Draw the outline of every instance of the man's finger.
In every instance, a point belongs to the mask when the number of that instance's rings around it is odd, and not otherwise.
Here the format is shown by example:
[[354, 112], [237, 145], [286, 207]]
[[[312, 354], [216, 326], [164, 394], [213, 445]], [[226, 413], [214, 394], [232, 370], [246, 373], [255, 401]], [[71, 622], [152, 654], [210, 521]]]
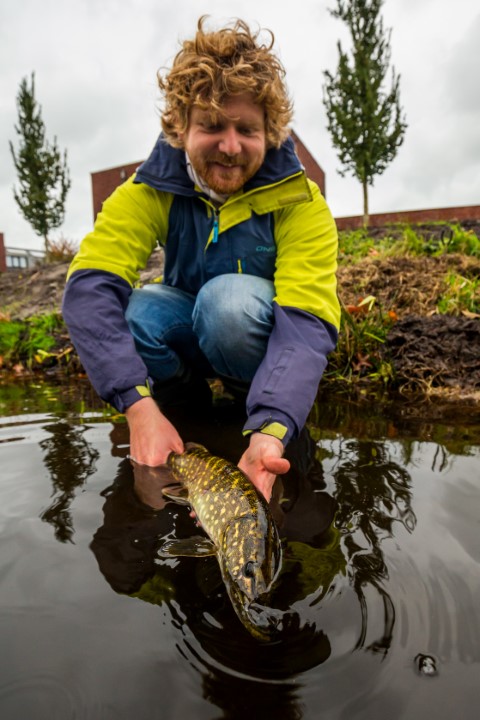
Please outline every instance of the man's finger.
[[283, 458], [273, 457], [265, 457], [264, 460], [264, 465], [266, 470], [276, 475], [279, 474], [285, 474], [290, 468], [290, 463], [287, 459]]

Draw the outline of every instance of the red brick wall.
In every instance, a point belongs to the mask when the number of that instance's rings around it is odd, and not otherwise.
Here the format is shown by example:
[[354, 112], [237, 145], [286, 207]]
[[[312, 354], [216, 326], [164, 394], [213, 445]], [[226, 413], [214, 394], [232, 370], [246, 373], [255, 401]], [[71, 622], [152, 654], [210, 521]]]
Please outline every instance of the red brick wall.
[[5, 272], [6, 270], [6, 256], [4, 242], [4, 234], [0, 232], [0, 272]]
[[293, 130], [291, 134], [294, 141], [297, 153], [305, 169], [307, 176], [318, 185], [324, 197], [326, 196], [325, 177], [325, 173], [298, 136]]
[[138, 162], [116, 167], [109, 169], [97, 172], [91, 174], [93, 209], [93, 214], [94, 220], [101, 209], [103, 202], [111, 195], [114, 190], [136, 171], [142, 161]]
[[[375, 214], [369, 216], [369, 227], [380, 227], [388, 224], [397, 223], [403, 223], [446, 222], [460, 222], [466, 220], [480, 221], [480, 205], [475, 206], [469, 206], [446, 208], [429, 209]], [[360, 228], [363, 222], [363, 216], [352, 216], [346, 217], [336, 218], [336, 223], [339, 230], [344, 230]]]

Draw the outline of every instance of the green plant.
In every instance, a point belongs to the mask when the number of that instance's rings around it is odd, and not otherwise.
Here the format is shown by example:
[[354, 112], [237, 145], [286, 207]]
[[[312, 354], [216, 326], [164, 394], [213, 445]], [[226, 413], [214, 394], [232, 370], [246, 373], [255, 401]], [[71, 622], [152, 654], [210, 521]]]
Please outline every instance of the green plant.
[[407, 125], [400, 104], [399, 77], [392, 68], [391, 88], [386, 87], [390, 63], [390, 30], [385, 30], [380, 12], [383, 0], [337, 0], [336, 6], [330, 13], [345, 23], [351, 35], [351, 55], [343, 50], [341, 42], [337, 43], [339, 58], [336, 74], [325, 71], [324, 102], [327, 118], [327, 126], [343, 169], [339, 171], [342, 176], [349, 172], [361, 183], [363, 192], [364, 226], [368, 225], [369, 212], [368, 203], [368, 187], [377, 175], [381, 175], [395, 157], [402, 143]]
[[393, 238], [388, 242], [383, 244], [383, 255], [390, 257], [417, 256], [430, 255], [437, 246], [432, 246], [431, 241], [428, 235], [422, 234], [421, 230], [410, 225], [400, 225], [398, 228], [399, 237]]
[[36, 316], [31, 318], [28, 323], [28, 331], [21, 347], [30, 359], [36, 351], [40, 350], [49, 351], [55, 344], [55, 339], [51, 334], [61, 326], [61, 318], [59, 314], [55, 312], [49, 314]]
[[448, 274], [446, 281], [448, 287], [444, 294], [439, 299], [437, 305], [437, 310], [440, 314], [459, 315], [465, 312], [475, 313], [476, 314], [480, 313], [480, 278], [469, 279], [453, 272]]
[[403, 230], [403, 237], [394, 244], [395, 252], [392, 254], [399, 255], [405, 254], [418, 255], [425, 254], [425, 239], [420, 235], [416, 231], [412, 226], [406, 225]]
[[24, 329], [24, 323], [5, 319], [0, 320], [0, 356], [2, 363], [9, 362], [15, 354], [22, 334]]
[[455, 252], [476, 257], [480, 257], [480, 240], [473, 231], [464, 229], [458, 225], [451, 225], [450, 227], [451, 233], [446, 245], [448, 252]]
[[0, 321], [0, 355], [5, 363], [24, 362], [30, 367], [35, 361], [41, 362], [50, 352], [56, 343], [54, 334], [63, 327], [63, 320], [60, 314], [56, 312], [48, 314], [33, 316], [22, 322], [18, 321], [4, 320]]
[[368, 232], [363, 228], [355, 230], [347, 231], [339, 233], [339, 259], [347, 258], [350, 260], [356, 259], [357, 260], [361, 259], [367, 256], [375, 246], [375, 242], [372, 238], [368, 236]]
[[15, 150], [12, 142], [9, 143], [12, 156], [18, 177], [18, 187], [14, 189], [14, 198], [20, 210], [35, 232], [44, 239], [45, 252], [48, 256], [50, 231], [62, 224], [64, 219], [66, 198], [71, 184], [67, 162], [67, 151], [61, 152], [58, 147], [56, 138], [50, 143], [46, 138], [46, 130], [40, 107], [35, 97], [35, 77], [33, 72], [29, 84], [27, 78], [22, 79], [17, 97], [18, 125], [14, 126], [19, 139], [19, 148]]
[[356, 306], [342, 304], [341, 324], [338, 347], [330, 356], [329, 367], [326, 377], [332, 379], [342, 379], [350, 382], [354, 379], [367, 378], [374, 381], [382, 381], [386, 386], [393, 378], [393, 371], [391, 365], [382, 356], [380, 349], [384, 342], [389, 329], [396, 320], [396, 315], [393, 311], [385, 312], [372, 295], [360, 300]]
[[432, 256], [436, 257], [450, 253], [457, 253], [480, 258], [480, 240], [473, 231], [464, 229], [459, 225], [444, 223], [435, 223], [426, 227], [398, 223], [390, 226], [384, 232], [380, 238], [373, 238], [365, 228], [348, 231], [340, 231], [339, 236], [339, 263], [355, 263], [369, 256], [374, 256], [379, 259], [383, 257], [420, 256]]

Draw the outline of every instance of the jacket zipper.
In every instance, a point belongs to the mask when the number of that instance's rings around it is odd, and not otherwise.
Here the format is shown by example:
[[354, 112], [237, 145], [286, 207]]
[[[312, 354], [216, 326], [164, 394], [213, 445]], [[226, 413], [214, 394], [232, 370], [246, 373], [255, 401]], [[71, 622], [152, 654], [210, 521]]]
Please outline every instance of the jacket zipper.
[[218, 213], [216, 209], [214, 210], [213, 231], [212, 243], [217, 243], [218, 241], [219, 229], [219, 222]]

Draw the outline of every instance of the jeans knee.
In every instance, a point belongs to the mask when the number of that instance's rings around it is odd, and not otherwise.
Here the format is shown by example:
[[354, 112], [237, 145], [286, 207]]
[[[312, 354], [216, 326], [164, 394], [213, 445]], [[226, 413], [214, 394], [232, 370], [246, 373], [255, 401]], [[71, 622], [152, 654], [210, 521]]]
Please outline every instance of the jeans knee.
[[251, 380], [264, 355], [273, 323], [273, 311], [272, 304], [274, 293], [273, 282], [251, 275], [219, 275], [204, 285], [198, 294], [193, 313], [193, 328], [203, 352], [218, 373], [247, 380]]
[[145, 292], [138, 290], [133, 290], [125, 313], [125, 318], [129, 327], [130, 331], [135, 339], [144, 337], [147, 326], [146, 320], [151, 314], [149, 299]]

